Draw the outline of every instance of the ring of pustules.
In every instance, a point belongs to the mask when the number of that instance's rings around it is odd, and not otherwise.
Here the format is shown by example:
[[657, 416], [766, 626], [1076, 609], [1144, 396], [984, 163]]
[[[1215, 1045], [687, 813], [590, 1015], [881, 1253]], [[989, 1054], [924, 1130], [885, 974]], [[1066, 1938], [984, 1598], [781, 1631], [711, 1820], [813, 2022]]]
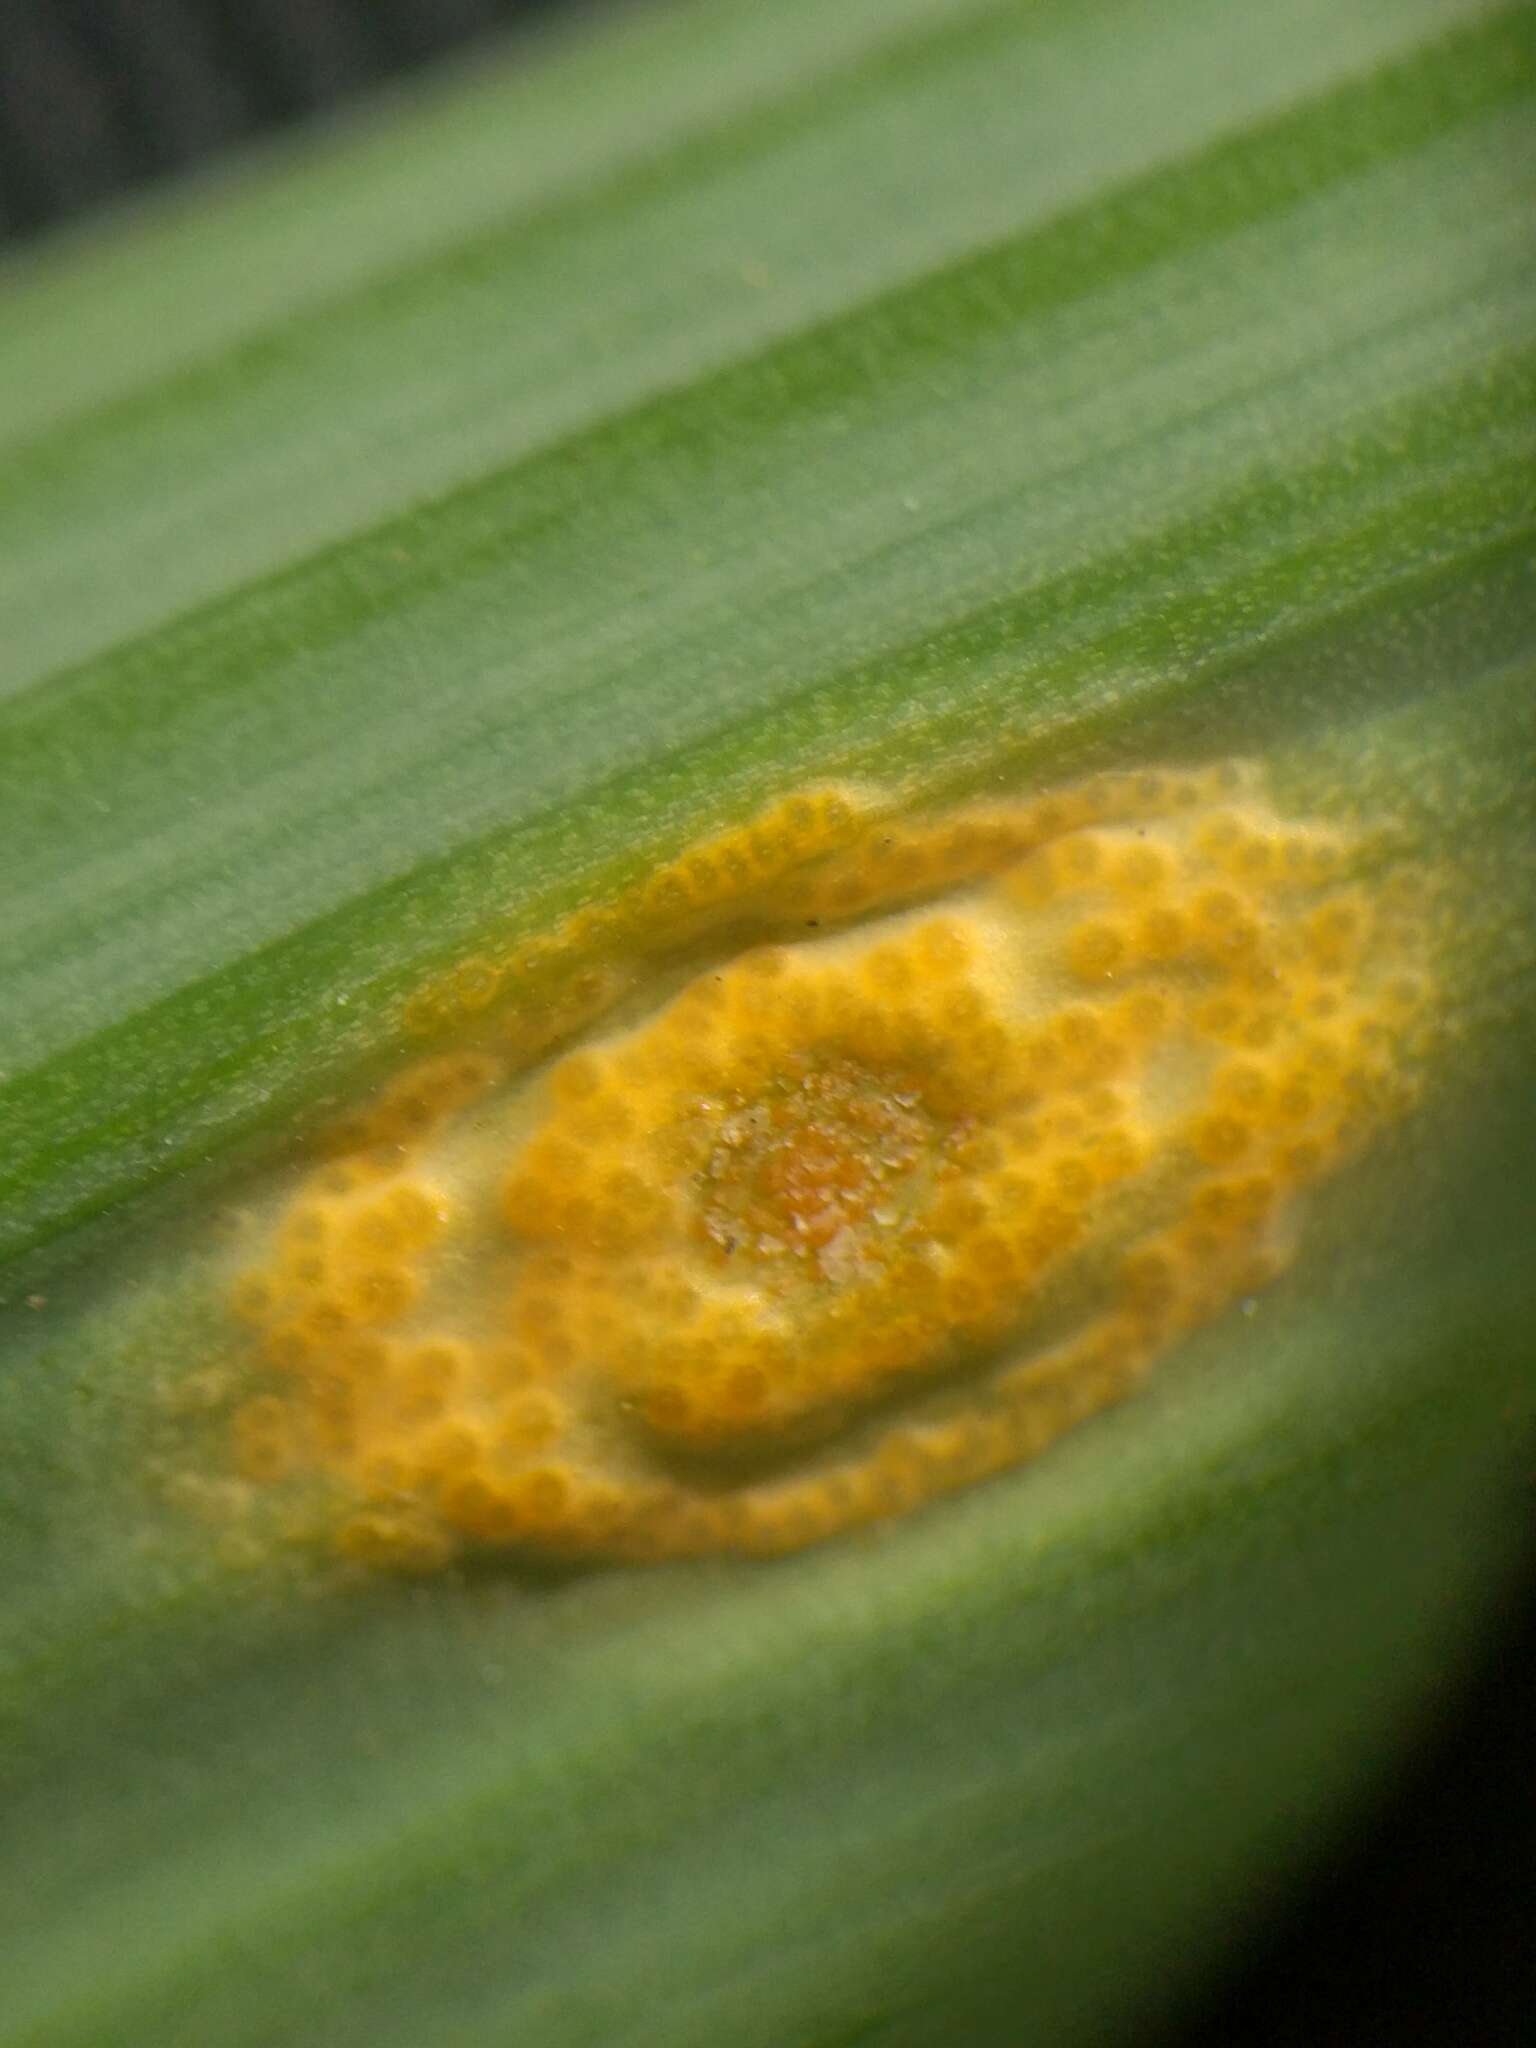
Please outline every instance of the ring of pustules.
[[414, 1028], [457, 1034], [460, 1048], [418, 1061], [337, 1130], [334, 1155], [292, 1192], [231, 1294], [260, 1363], [229, 1423], [235, 1465], [249, 1489], [349, 1559], [422, 1568], [486, 1548], [577, 1560], [783, 1552], [895, 1513], [1032, 1457], [1075, 1422], [1125, 1395], [1182, 1334], [1254, 1293], [1292, 1257], [1304, 1195], [1411, 1104], [1434, 1003], [1419, 896], [1348, 831], [1277, 816], [1249, 768], [1102, 776], [1028, 801], [974, 805], [915, 821], [854, 787], [805, 790], [505, 958], [470, 961], [413, 1003]]

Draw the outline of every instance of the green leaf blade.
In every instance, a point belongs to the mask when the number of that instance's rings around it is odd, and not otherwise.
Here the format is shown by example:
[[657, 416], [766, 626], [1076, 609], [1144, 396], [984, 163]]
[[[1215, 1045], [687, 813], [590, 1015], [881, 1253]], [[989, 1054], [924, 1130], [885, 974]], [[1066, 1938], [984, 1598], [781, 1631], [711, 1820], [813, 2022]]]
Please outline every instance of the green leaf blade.
[[[21, 1903], [0, 1964], [0, 2031], [28, 2044], [349, 2042], [758, 2043], [1098, 2042], [1160, 2009], [1325, 1833], [1465, 1654], [1521, 1543], [1520, 1453], [1534, 1416], [1521, 1207], [1532, 1191], [1534, 595], [1533, 11], [1411, 0], [1145, 8], [1059, 5], [675, 10], [552, 58], [541, 88], [473, 79], [376, 136], [363, 134], [21, 280], [0, 337], [0, 585], [12, 630], [0, 708], [0, 858], [10, 950], [0, 1048], [0, 1750], [8, 1821], [0, 1885]], [[1122, 763], [1256, 753], [1298, 801], [1374, 806], [1460, 877], [1473, 910], [1449, 991], [1466, 1035], [1436, 1066], [1424, 1117], [1321, 1201], [1294, 1273], [1032, 1467], [858, 1541], [785, 1562], [542, 1579], [512, 1571], [341, 1590], [270, 1558], [243, 1575], [149, 1485], [160, 1392], [228, 1343], [209, 1221], [262, 1188], [285, 1143], [401, 1055], [401, 999], [459, 956], [549, 920], [797, 781], [840, 773], [939, 798]], [[515, 109], [531, 124], [525, 159], [491, 133]]]

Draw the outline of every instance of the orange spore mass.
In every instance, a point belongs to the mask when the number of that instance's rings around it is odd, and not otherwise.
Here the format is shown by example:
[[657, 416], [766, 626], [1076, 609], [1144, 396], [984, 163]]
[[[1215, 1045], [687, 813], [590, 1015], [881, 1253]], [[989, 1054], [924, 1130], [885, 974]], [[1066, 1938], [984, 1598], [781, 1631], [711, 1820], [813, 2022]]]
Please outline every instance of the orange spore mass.
[[[230, 1341], [254, 1361], [248, 1394], [229, 1417], [230, 1459], [247, 1491], [282, 1503], [282, 1517], [358, 1564], [425, 1568], [487, 1548], [589, 1559], [784, 1552], [890, 1514], [1033, 1457], [1065, 1429], [1123, 1396], [1181, 1336], [1274, 1278], [1294, 1252], [1307, 1193], [1412, 1106], [1436, 1007], [1422, 891], [1358, 873], [1348, 832], [1273, 812], [1252, 769], [1224, 762], [1202, 770], [1100, 776], [1041, 797], [915, 818], [852, 788], [802, 790], [503, 958], [467, 962], [408, 1005], [410, 1026], [466, 1041], [416, 1063], [336, 1126], [333, 1155], [284, 1201], [257, 1265], [232, 1283]], [[668, 991], [644, 1011], [646, 976]], [[602, 1028], [621, 996], [630, 1022]]]

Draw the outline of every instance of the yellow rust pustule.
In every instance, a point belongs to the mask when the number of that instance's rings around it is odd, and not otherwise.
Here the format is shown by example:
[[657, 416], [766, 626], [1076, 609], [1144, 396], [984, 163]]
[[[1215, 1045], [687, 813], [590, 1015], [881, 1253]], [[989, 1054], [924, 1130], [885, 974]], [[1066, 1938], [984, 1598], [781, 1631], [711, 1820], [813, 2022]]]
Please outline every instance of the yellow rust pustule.
[[1124, 1395], [1179, 1337], [1262, 1286], [1293, 1256], [1306, 1193], [1411, 1105], [1437, 1002], [1420, 899], [1376, 873], [1360, 834], [1276, 813], [1252, 768], [1225, 764], [1097, 777], [1026, 800], [968, 805], [920, 818], [857, 788], [806, 789], [500, 959], [468, 961], [411, 1003], [413, 1027], [460, 1030], [467, 1043], [416, 1063], [335, 1129], [335, 1155], [290, 1195], [230, 1301], [261, 1361], [228, 1423], [229, 1459], [250, 1488], [349, 1559], [423, 1568], [479, 1548], [586, 1559], [782, 1552], [900, 1511], [1029, 1458], [1076, 1421]]

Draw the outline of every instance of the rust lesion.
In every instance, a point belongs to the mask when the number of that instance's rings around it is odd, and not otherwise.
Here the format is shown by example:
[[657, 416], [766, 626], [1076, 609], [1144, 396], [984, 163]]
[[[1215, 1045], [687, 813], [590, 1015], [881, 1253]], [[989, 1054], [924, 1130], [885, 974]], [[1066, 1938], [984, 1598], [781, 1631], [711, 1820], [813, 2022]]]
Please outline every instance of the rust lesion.
[[499, 961], [467, 961], [413, 1004], [415, 1021], [460, 1034], [460, 1046], [416, 1062], [339, 1127], [335, 1156], [290, 1193], [229, 1302], [261, 1360], [228, 1420], [229, 1461], [287, 1527], [361, 1562], [428, 1567], [477, 1548], [591, 1559], [785, 1551], [891, 1514], [1030, 1458], [1085, 1416], [1124, 1396], [1182, 1335], [1263, 1287], [1295, 1254], [1309, 1192], [1412, 1106], [1438, 1003], [1422, 898], [1373, 866], [1365, 834], [1278, 813], [1249, 765], [1105, 775], [1036, 796], [914, 818], [874, 792], [826, 786], [798, 792]]

